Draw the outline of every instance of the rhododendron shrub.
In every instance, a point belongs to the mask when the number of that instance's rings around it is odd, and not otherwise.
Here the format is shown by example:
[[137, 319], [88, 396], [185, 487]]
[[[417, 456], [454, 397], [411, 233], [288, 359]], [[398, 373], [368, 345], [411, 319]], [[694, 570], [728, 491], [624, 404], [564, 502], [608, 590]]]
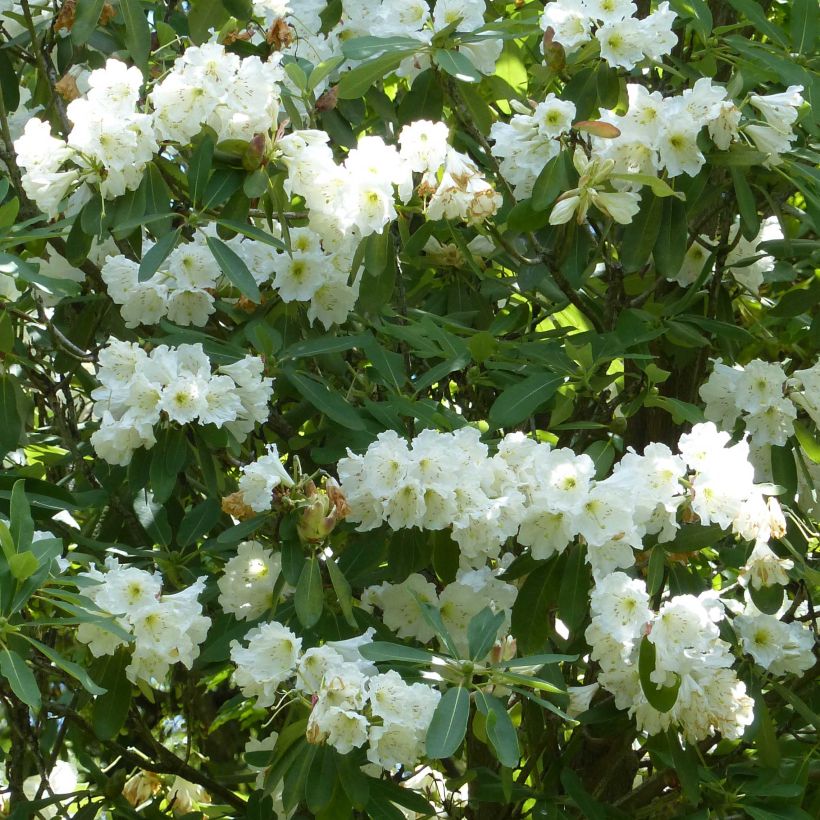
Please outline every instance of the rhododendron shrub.
[[820, 530], [820, 334], [817, 19], [814, 3], [747, 0], [187, 0], [0, 1], [0, 816], [28, 818], [595, 818], [813, 818], [819, 816], [816, 657]]

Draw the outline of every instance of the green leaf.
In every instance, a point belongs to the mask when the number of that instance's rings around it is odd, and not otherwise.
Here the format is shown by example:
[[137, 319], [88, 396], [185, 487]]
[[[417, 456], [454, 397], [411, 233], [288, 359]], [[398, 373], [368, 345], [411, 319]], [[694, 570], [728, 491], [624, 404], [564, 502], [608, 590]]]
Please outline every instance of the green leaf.
[[520, 758], [520, 749], [516, 730], [504, 705], [498, 698], [478, 690], [476, 694], [476, 705], [481, 714], [486, 715], [486, 733], [499, 761], [504, 767], [513, 768], [517, 766]]
[[178, 476], [184, 467], [187, 460], [188, 450], [187, 438], [180, 429], [168, 428], [160, 432], [157, 438], [157, 443], [153, 449], [150, 467], [150, 480], [155, 503], [164, 503], [171, 495], [176, 485]]
[[739, 167], [730, 167], [729, 171], [734, 184], [735, 195], [741, 220], [741, 233], [748, 240], [754, 240], [760, 230], [760, 219], [757, 212], [757, 207], [754, 195], [746, 175]]
[[700, 801], [700, 779], [698, 773], [698, 752], [687, 743], [684, 749], [681, 745], [676, 728], [669, 728], [665, 734], [669, 744], [675, 771], [681, 784], [683, 795], [691, 805], [696, 806]]
[[609, 820], [608, 807], [599, 802], [587, 792], [579, 776], [570, 768], [563, 766], [560, 775], [561, 784], [580, 810], [582, 816], [588, 820]]
[[437, 706], [427, 732], [426, 745], [426, 755], [434, 760], [449, 757], [454, 754], [463, 741], [466, 731], [468, 722], [470, 698], [466, 688], [460, 686], [449, 688], [442, 697]]
[[326, 559], [326, 564], [333, 588], [335, 592], [343, 615], [347, 623], [354, 628], [358, 627], [357, 623], [353, 614], [353, 598], [350, 585], [340, 568], [333, 558], [331, 557]]
[[254, 226], [233, 220], [225, 219], [216, 219], [217, 224], [248, 237], [275, 247], [281, 250], [285, 249], [284, 243], [279, 239], [273, 236], [267, 232]]
[[119, 0], [119, 8], [124, 20], [126, 32], [125, 37], [126, 48], [136, 64], [141, 70], [144, 76], [148, 76], [148, 60], [151, 44], [151, 33], [148, 21], [139, 0]]
[[30, 577], [39, 568], [39, 562], [36, 556], [30, 551], [26, 551], [17, 553], [9, 558], [9, 566], [11, 573], [15, 579], [21, 582]]
[[766, 12], [762, 6], [755, 0], [728, 0], [729, 4], [741, 15], [741, 19], [745, 16], [761, 34], [764, 34], [783, 47], [787, 47], [788, 43], [783, 31], [776, 25], [768, 20]]
[[820, 464], [820, 443], [812, 432], [808, 429], [804, 423], [797, 421], [794, 425], [795, 434], [798, 442], [803, 452], [810, 460], [816, 464]]
[[206, 188], [211, 169], [215, 147], [215, 142], [213, 136], [206, 132], [191, 156], [187, 176], [188, 180], [189, 194], [193, 203], [199, 205]]
[[111, 740], [117, 736], [125, 723], [132, 700], [132, 683], [127, 679], [125, 671], [130, 661], [129, 652], [120, 649], [113, 655], [106, 656], [100, 660], [99, 668], [96, 672], [97, 678], [106, 691], [95, 700], [92, 709], [92, 725], [97, 736], [103, 740]]
[[368, 274], [375, 277], [380, 275], [386, 270], [390, 253], [393, 249], [391, 235], [388, 225], [379, 233], [374, 233], [369, 235], [365, 241], [365, 255], [364, 259], [365, 269]]
[[0, 672], [9, 685], [14, 694], [25, 704], [35, 711], [39, 710], [41, 703], [41, 694], [34, 675], [25, 662], [17, 653], [4, 646], [0, 650]]
[[318, 559], [312, 555], [304, 564], [295, 590], [294, 603], [297, 616], [301, 624], [306, 628], [312, 627], [319, 619], [322, 613], [324, 601], [322, 586], [321, 568]]
[[59, 668], [75, 679], [92, 695], [102, 695], [106, 690], [95, 683], [90, 677], [87, 671], [79, 665], [66, 659], [58, 652], [51, 647], [25, 634], [21, 636], [36, 648]]
[[337, 68], [344, 62], [345, 58], [341, 55], [336, 55], [321, 62], [313, 68], [308, 78], [308, 89], [313, 90]]
[[558, 388], [563, 382], [563, 378], [550, 373], [536, 373], [503, 390], [494, 402], [489, 411], [489, 422], [493, 428], [511, 427], [521, 422], [531, 415], [556, 393]]
[[498, 637], [498, 631], [504, 620], [504, 612], [493, 613], [491, 608], [487, 606], [469, 620], [467, 631], [469, 654], [470, 660], [479, 661], [485, 659], [493, 647]]
[[434, 69], [430, 68], [425, 70], [414, 79], [411, 87], [398, 106], [398, 116], [401, 123], [408, 123], [421, 119], [440, 121], [443, 107], [443, 92], [441, 84]]
[[702, 40], [705, 44], [711, 32], [713, 25], [713, 19], [711, 11], [707, 3], [703, 0], [671, 0], [670, 5], [677, 13], [681, 17], [692, 21], [693, 28], [700, 34]]
[[664, 180], [656, 176], [633, 173], [616, 173], [611, 175], [611, 178], [618, 179], [649, 186], [653, 194], [660, 198], [672, 196], [680, 200], [684, 200], [685, 196], [682, 192], [676, 191]]
[[707, 526], [692, 524], [682, 526], [672, 541], [663, 543], [662, 546], [667, 552], [682, 553], [697, 551], [707, 547], [715, 547], [725, 535], [724, 529], [715, 523]]
[[207, 534], [217, 523], [221, 515], [221, 505], [216, 499], [207, 498], [188, 511], [180, 523], [176, 539], [179, 546], [184, 547], [188, 546]]
[[432, 54], [433, 60], [442, 70], [454, 77], [459, 81], [472, 83], [481, 81], [483, 75], [477, 70], [465, 53], [452, 50], [434, 49]]
[[337, 783], [336, 760], [336, 752], [331, 746], [323, 746], [318, 749], [310, 767], [309, 774], [305, 782], [305, 798], [307, 807], [312, 814], [320, 812], [330, 804]]
[[673, 686], [659, 686], [650, 679], [650, 675], [656, 670], [656, 647], [645, 635], [641, 641], [639, 653], [639, 676], [642, 689], [650, 705], [660, 712], [668, 712], [676, 702], [682, 678], [676, 672], [674, 676], [676, 681]]
[[662, 589], [666, 565], [664, 548], [657, 544], [651, 551], [648, 565], [647, 580], [647, 593], [651, 596], [656, 595]]
[[143, 282], [151, 279], [174, 248], [180, 236], [180, 229], [176, 229], [175, 231], [167, 233], [158, 239], [156, 243], [144, 254], [139, 266], [138, 281]]
[[407, 52], [415, 52], [422, 44], [419, 40], [408, 36], [397, 35], [386, 37], [363, 36], [352, 38], [342, 43], [341, 48], [344, 57], [353, 60], [364, 60], [382, 53]]
[[660, 224], [652, 254], [657, 272], [666, 277], [676, 276], [679, 272], [687, 250], [688, 242], [688, 233], [685, 204], [674, 198], [668, 198], [664, 200]]
[[14, 67], [5, 50], [0, 51], [0, 91], [6, 111], [10, 113], [16, 110], [20, 104], [19, 81], [18, 74]]
[[584, 622], [587, 613], [589, 602], [589, 592], [592, 586], [590, 569], [585, 560], [585, 551], [577, 543], [569, 548], [558, 598], [558, 615], [574, 635]]
[[791, 9], [790, 30], [792, 45], [792, 51], [798, 54], [808, 54], [816, 49], [817, 39], [817, 7], [813, 0], [792, 0], [790, 8]]
[[395, 69], [406, 55], [411, 52], [398, 51], [380, 56], [361, 65], [343, 74], [337, 87], [337, 95], [339, 99], [356, 99], [362, 97], [373, 85]]
[[342, 426], [352, 430], [364, 430], [364, 422], [357, 412], [339, 393], [332, 391], [323, 383], [313, 376], [295, 371], [289, 368], [285, 368], [284, 375], [300, 394], [318, 410]]
[[26, 495], [24, 479], [18, 479], [14, 484], [10, 500], [10, 531], [17, 553], [29, 550], [33, 542], [34, 524], [30, 510], [30, 506]]
[[0, 378], [0, 457], [19, 446], [23, 428], [23, 421], [20, 416], [17, 401], [16, 378], [8, 374], [2, 374]]
[[222, 240], [209, 235], [206, 240], [209, 248], [223, 273], [240, 292], [249, 299], [258, 304], [261, 300], [260, 292], [257, 284], [244, 261], [227, 245]]
[[434, 658], [434, 654], [426, 650], [394, 643], [379, 641], [362, 645], [359, 650], [360, 654], [366, 659], [374, 661], [398, 661], [415, 664], [431, 665]]
[[537, 177], [534, 184], [531, 197], [531, 206], [534, 211], [541, 211], [545, 210], [556, 200], [558, 196], [569, 188], [569, 174], [567, 166], [568, 153], [562, 152], [549, 160]]
[[505, 661], [498, 662], [495, 666], [508, 669], [525, 668], [537, 669], [549, 664], [554, 664], [562, 662], [573, 662], [578, 659], [578, 655], [557, 654], [549, 653], [538, 653], [540, 654], [526, 656]]
[[764, 586], [757, 588], [753, 585], [749, 585], [748, 590], [750, 596], [755, 606], [763, 613], [773, 615], [777, 613], [783, 604], [784, 598], [784, 588], [777, 584], [769, 586]]
[[771, 445], [771, 461], [773, 482], [785, 488], [789, 497], [795, 497], [797, 490], [797, 469], [794, 455], [791, 444], [787, 442], [784, 446]]
[[663, 207], [663, 201], [656, 196], [644, 196], [638, 212], [631, 223], [624, 228], [621, 246], [619, 253], [621, 265], [626, 273], [638, 271], [646, 264], [653, 250], [660, 230]]
[[72, 41], [76, 46], [80, 46], [86, 43], [96, 29], [105, 1], [106, 0], [78, 0], [75, 11], [74, 23], [71, 29], [71, 37]]
[[537, 652], [543, 648], [550, 633], [549, 612], [557, 603], [561, 582], [561, 574], [563, 563], [559, 557], [555, 557], [529, 574], [520, 589], [512, 610], [511, 630], [523, 652]]

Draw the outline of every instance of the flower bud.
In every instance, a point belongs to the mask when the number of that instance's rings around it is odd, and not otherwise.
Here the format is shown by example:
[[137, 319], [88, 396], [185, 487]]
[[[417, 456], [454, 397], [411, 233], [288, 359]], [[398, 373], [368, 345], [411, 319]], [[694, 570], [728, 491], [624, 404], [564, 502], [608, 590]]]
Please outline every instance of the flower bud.
[[261, 167], [264, 163], [266, 157], [267, 141], [265, 134], [255, 134], [248, 144], [242, 157], [242, 164], [244, 169], [248, 171], [253, 171]]
[[252, 518], [255, 514], [252, 508], [244, 502], [244, 498], [242, 492], [235, 492], [223, 498], [221, 503], [222, 511], [242, 522], [243, 521]]
[[162, 783], [161, 779], [154, 773], [145, 771], [139, 771], [126, 782], [122, 790], [122, 793], [126, 800], [135, 808], [150, 799], [153, 795], [157, 793], [161, 787]]

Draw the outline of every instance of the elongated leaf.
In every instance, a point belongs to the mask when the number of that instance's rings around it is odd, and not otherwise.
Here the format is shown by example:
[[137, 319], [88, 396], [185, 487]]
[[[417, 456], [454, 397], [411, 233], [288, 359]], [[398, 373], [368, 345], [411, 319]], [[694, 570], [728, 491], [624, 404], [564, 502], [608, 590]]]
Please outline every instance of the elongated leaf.
[[221, 514], [221, 504], [215, 499], [209, 498], [204, 500], [187, 512], [180, 524], [177, 533], [177, 543], [184, 548], [208, 533], [217, 523]]
[[795, 422], [795, 434], [801, 448], [807, 457], [814, 463], [820, 463], [820, 443], [804, 424], [800, 422]]
[[17, 653], [5, 646], [0, 649], [0, 672], [16, 696], [33, 710], [38, 710], [41, 705], [41, 694], [34, 675], [25, 662]]
[[675, 770], [681, 784], [683, 795], [690, 804], [698, 805], [700, 797], [700, 779], [698, 773], [698, 756], [696, 750], [687, 743], [685, 748], [681, 746], [676, 729], [671, 728], [665, 733], [669, 744]]
[[654, 195], [661, 198], [671, 196], [684, 200], [685, 196], [682, 192], [676, 191], [670, 187], [668, 183], [662, 179], [651, 175], [631, 173], [615, 173], [610, 176], [614, 179], [619, 179], [644, 185], [649, 186]]
[[360, 654], [368, 660], [377, 661], [399, 661], [416, 664], [430, 665], [435, 657], [433, 653], [426, 650], [394, 643], [379, 641], [375, 641], [359, 647]]
[[104, 740], [110, 740], [117, 736], [125, 723], [132, 699], [132, 685], [126, 676], [125, 670], [130, 660], [129, 654], [121, 650], [114, 654], [101, 659], [96, 676], [107, 691], [95, 700], [92, 710], [92, 725], [97, 736]]
[[741, 219], [741, 232], [747, 240], [754, 240], [760, 230], [760, 219], [757, 212], [757, 208], [754, 195], [745, 173], [737, 167], [730, 167], [729, 171], [733, 181], [736, 199]]
[[178, 476], [187, 461], [188, 445], [185, 434], [179, 430], [170, 428], [162, 431], [158, 437], [157, 444], [154, 448], [150, 468], [150, 480], [155, 502], [162, 503], [168, 499], [176, 485]]
[[554, 558], [547, 563], [538, 567], [527, 577], [519, 591], [517, 598], [512, 610], [512, 633], [516, 638], [522, 651], [527, 652], [537, 652], [543, 648], [550, 632], [549, 617], [549, 610], [557, 604], [561, 581], [562, 560]]
[[353, 599], [350, 584], [333, 558], [327, 558], [326, 564], [333, 588], [336, 594], [339, 605], [343, 615], [348, 624], [355, 628], [358, 626], [353, 614]]
[[632, 221], [624, 230], [620, 255], [620, 260], [625, 272], [629, 273], [640, 270], [647, 262], [653, 250], [660, 230], [663, 207], [663, 201], [656, 196], [643, 196], [639, 211]]
[[192, 155], [189, 165], [187, 177], [190, 197], [194, 204], [199, 204], [206, 188], [211, 169], [215, 147], [214, 138], [209, 133], [204, 135]]
[[317, 558], [313, 555], [304, 564], [295, 590], [294, 603], [297, 615], [301, 624], [306, 628], [312, 627], [319, 619], [322, 612], [324, 600], [322, 588], [321, 568]]
[[106, 690], [95, 683], [91, 678], [86, 670], [80, 665], [66, 659], [57, 651], [45, 644], [27, 635], [23, 635], [24, 639], [30, 643], [57, 666], [79, 682], [92, 695], [102, 695]]
[[548, 400], [553, 396], [563, 381], [562, 377], [547, 373], [538, 373], [529, 376], [502, 391], [491, 407], [489, 413], [489, 421], [494, 428], [511, 427], [522, 421], [532, 414]]
[[363, 96], [373, 85], [395, 69], [406, 55], [412, 52], [397, 51], [377, 57], [353, 69], [342, 76], [337, 87], [337, 94], [339, 99], [355, 99]]
[[140, 263], [138, 275], [138, 281], [143, 282], [151, 279], [176, 245], [180, 235], [180, 229], [162, 235], [157, 241], [144, 255]]
[[462, 82], [479, 82], [482, 76], [464, 52], [450, 50], [436, 49], [433, 53], [433, 60], [441, 69]]
[[233, 220], [227, 219], [217, 219], [217, 224], [248, 237], [275, 247], [281, 250], [285, 250], [285, 244], [279, 239], [273, 236], [267, 232], [254, 226]]
[[17, 402], [17, 393], [15, 385], [15, 377], [4, 373], [0, 378], [0, 456], [4, 456], [8, 451], [18, 448], [23, 428], [23, 422], [19, 414]]
[[406, 36], [398, 35], [387, 37], [378, 37], [368, 36], [356, 37], [342, 43], [342, 52], [345, 57], [352, 60], [364, 60], [381, 53], [392, 53], [396, 51], [412, 52], [419, 48], [421, 44], [419, 40]]
[[36, 556], [30, 551], [23, 551], [12, 556], [9, 560], [9, 566], [12, 576], [17, 580], [21, 582], [29, 578], [39, 568], [39, 562]]
[[590, 571], [585, 559], [585, 551], [576, 544], [569, 548], [558, 600], [558, 615], [572, 633], [576, 633], [584, 621], [588, 610], [589, 600], [589, 591], [592, 585]]
[[486, 716], [486, 733], [499, 760], [506, 767], [513, 768], [519, 763], [520, 751], [516, 730], [504, 705], [498, 698], [478, 690], [476, 694], [476, 705], [480, 712]]
[[227, 245], [222, 240], [209, 235], [206, 240], [209, 248], [223, 273], [240, 291], [243, 295], [254, 302], [259, 303], [261, 298], [258, 286], [244, 261]]
[[337, 784], [336, 759], [337, 752], [330, 746], [324, 746], [319, 748], [311, 764], [310, 771], [305, 783], [305, 799], [308, 808], [314, 815], [327, 807], [332, 800], [334, 789]]
[[673, 277], [679, 273], [687, 249], [688, 235], [685, 204], [674, 198], [668, 198], [664, 200], [660, 224], [652, 254], [657, 272], [664, 276]]
[[817, 47], [817, 8], [813, 0], [791, 0], [791, 16], [790, 31], [792, 43], [792, 51], [798, 54], [807, 54]]
[[329, 389], [315, 377], [286, 368], [284, 374], [288, 380], [298, 391], [307, 400], [318, 410], [339, 424], [351, 430], [359, 430], [364, 429], [364, 422], [357, 412], [340, 394]]
[[656, 647], [645, 635], [641, 642], [639, 653], [639, 671], [640, 681], [643, 692], [651, 706], [661, 712], [668, 712], [676, 702], [681, 682], [681, 677], [675, 673], [676, 683], [671, 686], [659, 686], [651, 680], [650, 675], [655, 671], [656, 661]]
[[470, 660], [481, 661], [488, 655], [498, 637], [498, 631], [504, 620], [504, 612], [493, 613], [491, 607], [485, 607], [470, 620], [467, 630], [469, 653]]
[[439, 759], [451, 756], [461, 744], [466, 732], [469, 714], [469, 694], [466, 688], [459, 686], [448, 689], [439, 701], [428, 729], [426, 741], [426, 751], [428, 758]]
[[549, 653], [541, 653], [534, 655], [526, 656], [505, 661], [501, 661], [495, 665], [501, 668], [506, 668], [510, 669], [523, 668], [530, 668], [537, 669], [545, 665], [563, 662], [573, 662], [578, 659], [578, 655], [557, 654]]
[[75, 13], [74, 21], [71, 31], [71, 38], [74, 44], [79, 46], [85, 44], [96, 29], [105, 1], [105, 0], [78, 0]]
[[24, 479], [18, 479], [13, 486], [10, 502], [10, 531], [17, 553], [29, 550], [32, 544], [34, 529], [34, 522], [31, 515], [29, 502], [26, 495]]
[[569, 176], [567, 166], [567, 157], [563, 152], [548, 161], [537, 177], [532, 190], [531, 203], [533, 211], [542, 211], [548, 208], [558, 196], [569, 188]]
[[126, 46], [135, 63], [142, 71], [144, 75], [148, 76], [148, 60], [151, 44], [151, 34], [149, 25], [141, 3], [137, 0], [119, 0], [119, 7], [124, 20], [126, 32], [125, 36]]

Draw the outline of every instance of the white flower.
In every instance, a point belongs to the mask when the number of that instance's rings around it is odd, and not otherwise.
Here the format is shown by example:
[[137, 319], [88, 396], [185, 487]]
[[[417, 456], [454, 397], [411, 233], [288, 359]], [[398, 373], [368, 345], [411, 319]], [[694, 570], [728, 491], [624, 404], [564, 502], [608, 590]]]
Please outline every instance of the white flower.
[[217, 582], [220, 591], [219, 603], [224, 611], [235, 615], [238, 620], [255, 620], [274, 606], [273, 593], [281, 571], [281, 556], [266, 549], [257, 541], [247, 541], [239, 544], [237, 548], [237, 554], [229, 559], [224, 568], [224, 573]]
[[259, 458], [256, 462], [242, 467], [242, 475], [238, 482], [244, 503], [251, 507], [257, 513], [265, 512], [271, 508], [273, 491], [278, 486], [292, 487], [294, 482], [283, 466], [280, 459], [277, 446], [269, 443], [267, 454]]
[[295, 673], [302, 641], [289, 629], [274, 620], [251, 629], [244, 637], [245, 646], [234, 639], [231, 643], [231, 659], [236, 666], [234, 676], [236, 682], [246, 697], [256, 697], [257, 707], [273, 706], [279, 686]]

